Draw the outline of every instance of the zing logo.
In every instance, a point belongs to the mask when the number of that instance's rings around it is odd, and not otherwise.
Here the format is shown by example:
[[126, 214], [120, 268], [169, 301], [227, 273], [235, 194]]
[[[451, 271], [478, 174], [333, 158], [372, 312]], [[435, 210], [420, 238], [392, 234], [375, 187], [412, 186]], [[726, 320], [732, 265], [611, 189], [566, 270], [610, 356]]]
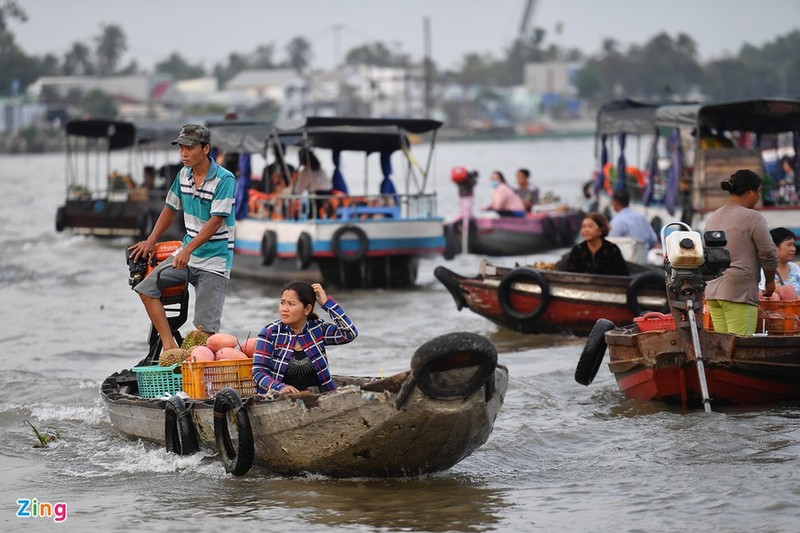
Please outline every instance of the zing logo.
[[40, 502], [36, 499], [23, 499], [17, 499], [18, 509], [16, 515], [20, 518], [53, 518], [54, 522], [58, 523], [63, 522], [67, 519], [67, 504], [63, 502], [54, 503]]

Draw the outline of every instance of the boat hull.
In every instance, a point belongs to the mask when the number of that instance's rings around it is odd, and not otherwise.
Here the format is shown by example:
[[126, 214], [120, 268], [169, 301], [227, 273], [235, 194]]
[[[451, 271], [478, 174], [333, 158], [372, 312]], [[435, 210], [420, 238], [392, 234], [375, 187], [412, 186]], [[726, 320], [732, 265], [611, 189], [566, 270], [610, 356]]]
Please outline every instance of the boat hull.
[[[508, 370], [499, 364], [487, 382], [468, 397], [454, 400], [430, 398], [415, 387], [402, 405], [397, 408], [398, 390], [378, 390], [370, 378], [335, 378], [340, 386], [335, 392], [303, 398], [254, 396], [243, 398], [253, 432], [255, 464], [272, 472], [285, 475], [311, 473], [337, 477], [399, 477], [439, 471], [452, 467], [485, 443], [491, 433], [508, 385]], [[116, 384], [116, 373], [104, 382], [102, 394], [111, 422], [118, 431], [129, 438], [165, 444], [165, 399], [145, 399], [124, 392]], [[201, 444], [216, 451], [213, 400], [185, 400]]]
[[[460, 310], [465, 307], [501, 326], [523, 333], [531, 334], [548, 333], [563, 333], [587, 336], [597, 320], [603, 317], [617, 324], [631, 323], [639, 313], [632, 309], [628, 299], [633, 278], [626, 276], [610, 276], [582, 274], [548, 270], [535, 270], [546, 283], [549, 300], [542, 311], [543, 299], [541, 285], [524, 279], [511, 284], [509, 291], [500, 290], [503, 279], [512, 273], [512, 269], [483, 265], [481, 274], [474, 278], [463, 277], [443, 267], [437, 267], [434, 274], [448, 289]], [[642, 286], [637, 298], [638, 303], [653, 310], [667, 306], [662, 281], [660, 285]], [[509, 312], [509, 307], [516, 312], [512, 316]], [[504, 297], [507, 301], [506, 306], [501, 302]]]
[[[577, 237], [583, 215], [577, 211], [571, 210], [566, 212], [536, 213], [521, 218], [509, 217], [475, 218], [469, 222], [468, 253], [492, 256], [510, 256], [531, 254], [571, 246]], [[453, 255], [462, 252], [462, 224], [460, 220], [446, 224], [445, 231], [448, 251]]]
[[[751, 405], [800, 399], [800, 336], [759, 336], [745, 337], [702, 330], [701, 341], [705, 375], [712, 404]], [[660, 401], [679, 404], [685, 407], [702, 406], [702, 397], [696, 362], [685, 353], [678, 330], [639, 332], [635, 325], [606, 332], [605, 336], [609, 353], [609, 368], [617, 381], [619, 389], [629, 398], [647, 401]]]
[[[403, 219], [327, 220], [281, 221], [247, 218], [237, 222], [233, 275], [273, 280], [322, 278], [326, 284], [348, 288], [411, 287], [416, 280], [419, 258], [439, 255], [444, 251], [443, 221], [437, 218]], [[270, 231], [275, 242], [271, 260], [265, 261], [264, 240]], [[300, 243], [307, 238], [308, 250]]]

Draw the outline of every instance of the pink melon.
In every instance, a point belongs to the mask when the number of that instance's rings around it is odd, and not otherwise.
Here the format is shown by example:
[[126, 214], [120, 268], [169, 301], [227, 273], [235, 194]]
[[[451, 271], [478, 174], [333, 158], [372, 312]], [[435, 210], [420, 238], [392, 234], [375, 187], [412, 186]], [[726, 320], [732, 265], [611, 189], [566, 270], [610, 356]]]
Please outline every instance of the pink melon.
[[190, 360], [194, 362], [207, 362], [214, 361], [215, 357], [214, 352], [209, 348], [205, 346], [200, 345], [194, 347], [191, 352], [190, 356]]
[[252, 358], [255, 351], [257, 337], [248, 338], [242, 348], [242, 350], [248, 357]]
[[223, 333], [216, 333], [208, 338], [205, 345], [215, 353], [222, 348], [236, 348], [239, 343], [235, 336]]
[[798, 294], [794, 287], [790, 285], [784, 285], [777, 287], [775, 293], [779, 295], [781, 300], [794, 300], [798, 299]]
[[238, 360], [249, 359], [247, 355], [241, 351], [235, 348], [229, 347], [223, 347], [218, 350], [215, 355], [217, 360]]

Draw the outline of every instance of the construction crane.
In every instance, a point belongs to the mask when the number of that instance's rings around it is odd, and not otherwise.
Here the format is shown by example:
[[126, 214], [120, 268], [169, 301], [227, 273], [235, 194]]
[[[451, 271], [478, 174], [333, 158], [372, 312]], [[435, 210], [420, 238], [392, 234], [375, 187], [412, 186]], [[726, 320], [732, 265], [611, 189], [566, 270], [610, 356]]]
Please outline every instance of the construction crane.
[[538, 2], [537, 0], [526, 0], [519, 28], [518, 39], [522, 40], [527, 34], [531, 26], [532, 21], [534, 17], [535, 9]]

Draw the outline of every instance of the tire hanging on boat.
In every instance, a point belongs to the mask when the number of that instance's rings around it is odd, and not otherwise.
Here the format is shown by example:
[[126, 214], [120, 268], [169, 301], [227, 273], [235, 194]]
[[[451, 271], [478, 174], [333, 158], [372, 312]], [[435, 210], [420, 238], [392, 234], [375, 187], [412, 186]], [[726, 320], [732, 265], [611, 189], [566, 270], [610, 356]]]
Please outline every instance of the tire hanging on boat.
[[[341, 261], [346, 262], [357, 262], [363, 259], [366, 255], [369, 245], [369, 241], [367, 236], [363, 229], [354, 225], [346, 225], [337, 229], [334, 233], [332, 237], [331, 245], [334, 256]], [[358, 242], [355, 252], [351, 253], [342, 249], [342, 238], [349, 233], [354, 234]]]
[[[670, 312], [667, 300], [665, 281], [665, 273], [662, 271], [657, 271], [653, 270], [640, 273], [632, 277], [632, 279], [627, 290], [627, 305], [629, 309], [635, 317], [641, 316], [644, 312], [651, 311], [658, 311], [664, 313]], [[665, 303], [661, 308], [655, 309], [648, 308], [639, 303], [641, 290], [646, 287], [660, 288], [663, 293]]]
[[[522, 267], [514, 270], [505, 276], [501, 281], [497, 290], [497, 295], [500, 307], [506, 314], [515, 319], [522, 320], [531, 320], [537, 318], [545, 311], [549, 304], [551, 296], [549, 285], [543, 275], [536, 270], [526, 267]], [[514, 283], [533, 283], [539, 286], [541, 291], [540, 296], [540, 303], [536, 308], [530, 311], [524, 312], [517, 311], [510, 303], [510, 296]]]
[[597, 320], [591, 330], [586, 343], [582, 351], [576, 368], [574, 377], [575, 381], [583, 385], [587, 386], [593, 381], [596, 376], [601, 364], [607, 348], [607, 344], [605, 340], [605, 333], [615, 328], [614, 323], [609, 320], [601, 318]]
[[165, 418], [165, 436], [166, 450], [179, 455], [189, 455], [195, 453], [199, 450], [199, 440], [196, 427], [191, 417], [191, 413], [187, 408], [184, 401], [180, 396], [174, 395], [167, 400], [164, 408]]
[[59, 207], [56, 214], [55, 227], [57, 232], [62, 232], [65, 228], [65, 207]]
[[271, 265], [275, 260], [277, 256], [277, 236], [275, 232], [271, 230], [267, 230], [262, 237], [261, 246], [261, 251], [262, 265], [267, 266]]
[[[411, 360], [411, 376], [416, 386], [429, 397], [441, 400], [451, 400], [467, 398], [476, 392], [493, 377], [497, 362], [497, 351], [493, 343], [481, 335], [468, 332], [454, 332], [437, 337], [425, 343], [416, 350]], [[473, 368], [472, 372], [456, 372], [455, 376], [445, 374], [446, 371]]]
[[[214, 415], [214, 432], [216, 445], [222, 461], [227, 472], [237, 476], [245, 475], [251, 468], [254, 461], [254, 441], [249, 416], [238, 394], [232, 388], [226, 387], [219, 391], [215, 398], [213, 411]], [[231, 436], [231, 429], [236, 429], [236, 436]]]
[[299, 268], [303, 270], [307, 269], [311, 264], [313, 257], [313, 245], [311, 237], [307, 232], [302, 232], [298, 239], [296, 252]]

